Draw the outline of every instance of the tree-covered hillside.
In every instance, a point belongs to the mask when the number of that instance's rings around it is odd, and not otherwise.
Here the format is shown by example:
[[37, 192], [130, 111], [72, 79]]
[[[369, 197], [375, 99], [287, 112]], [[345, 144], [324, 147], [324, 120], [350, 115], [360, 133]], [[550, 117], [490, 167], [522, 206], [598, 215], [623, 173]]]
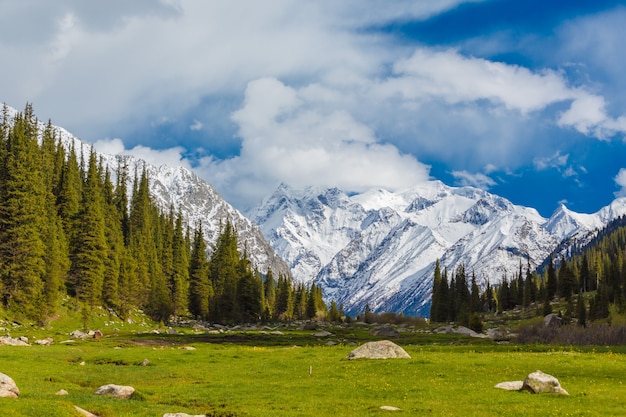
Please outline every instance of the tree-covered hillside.
[[[291, 319], [327, 311], [318, 289], [294, 285], [290, 277], [281, 275], [276, 280], [271, 271], [256, 271], [246, 255], [237, 250], [237, 234], [228, 218], [223, 219], [217, 246], [209, 260], [202, 232], [202, 224], [194, 225], [195, 231], [185, 226], [180, 212], [159, 210], [150, 195], [147, 172], [130, 172], [123, 166], [111, 173], [93, 150], [87, 155], [63, 147], [50, 122], [41, 133], [31, 105], [27, 105], [23, 113], [10, 117], [5, 105], [0, 126], [0, 291], [2, 307], [26, 318], [42, 321], [55, 314], [61, 300], [68, 295], [87, 320], [95, 307], [103, 307], [124, 319], [132, 308], [141, 308], [156, 320], [168, 321], [172, 316], [186, 316], [221, 322], [257, 321], [263, 319]], [[308, 298], [313, 297], [315, 307], [312, 314], [307, 308]]]
[[573, 246], [568, 252], [569, 256], [550, 257], [544, 262], [546, 266], [540, 272], [532, 271], [528, 264], [524, 269], [521, 264], [517, 273], [511, 277], [501, 277], [501, 283], [494, 287], [487, 284], [480, 293], [473, 276], [470, 285], [467, 280], [465, 269], [460, 265], [448, 280], [448, 270], [441, 271], [438, 262], [434, 274], [431, 310], [431, 320], [435, 322], [454, 321], [474, 327], [480, 327], [480, 314], [498, 312], [520, 308], [525, 309], [533, 305], [540, 316], [552, 312], [552, 304], [558, 301], [563, 302], [566, 307], [562, 312], [566, 317], [575, 319], [577, 323], [583, 326], [589, 321], [608, 319], [612, 310], [620, 314], [626, 313], [626, 265], [624, 261], [626, 254], [626, 218], [620, 217], [610, 223], [603, 229], [585, 247]]

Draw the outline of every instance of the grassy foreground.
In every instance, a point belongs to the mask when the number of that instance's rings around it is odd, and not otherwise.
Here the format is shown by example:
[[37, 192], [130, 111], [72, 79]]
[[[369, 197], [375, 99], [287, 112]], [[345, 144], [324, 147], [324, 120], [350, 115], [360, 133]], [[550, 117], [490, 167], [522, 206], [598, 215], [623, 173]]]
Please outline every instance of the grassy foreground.
[[[315, 339], [299, 333], [292, 336], [296, 346], [285, 343], [285, 337], [276, 345], [267, 342], [264, 335], [258, 335], [259, 346], [249, 334], [246, 344], [230, 343], [223, 338], [212, 340], [207, 336], [136, 336], [129, 334], [48, 346], [13, 347], [0, 345], [0, 371], [12, 377], [21, 389], [20, 399], [0, 399], [0, 416], [80, 416], [74, 409], [74, 404], [101, 416], [161, 416], [165, 413], [181, 412], [214, 416], [377, 416], [385, 415], [474, 416], [522, 415], [527, 416], [601, 416], [622, 415], [626, 409], [626, 355], [608, 348], [583, 350], [506, 346], [488, 344], [456, 346], [447, 345], [419, 344], [419, 338], [399, 342], [411, 356], [411, 360], [359, 361], [343, 360], [353, 347], [341, 345], [327, 346], [306, 342]], [[496, 383], [507, 380], [519, 380], [538, 369], [556, 376], [571, 396], [536, 395], [493, 389]], [[111, 383], [134, 386], [137, 391], [131, 400], [120, 400], [92, 395], [98, 386]], [[399, 407], [403, 411], [393, 412], [380, 410], [383, 405]], [[55, 396], [59, 389], [68, 390], [69, 396]], [[139, 365], [145, 358], [151, 362], [147, 367]]]

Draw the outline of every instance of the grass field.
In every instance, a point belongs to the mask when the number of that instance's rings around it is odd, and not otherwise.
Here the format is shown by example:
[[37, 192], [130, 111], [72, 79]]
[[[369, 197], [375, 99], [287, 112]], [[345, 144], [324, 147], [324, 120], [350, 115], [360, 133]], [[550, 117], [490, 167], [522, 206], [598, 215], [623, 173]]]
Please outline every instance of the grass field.
[[[364, 416], [401, 415], [448, 416], [623, 416], [626, 409], [626, 358], [623, 347], [573, 349], [562, 347], [500, 345], [479, 340], [413, 333], [396, 340], [413, 358], [406, 360], [343, 360], [354, 347], [345, 345], [350, 340], [359, 344], [368, 339], [366, 330], [344, 329], [337, 346], [325, 346], [325, 340], [312, 337], [313, 331], [284, 331], [284, 335], [271, 335], [264, 332], [246, 332], [217, 335], [195, 335], [190, 333], [174, 335], [135, 334], [140, 328], [105, 331], [105, 338], [61, 344], [69, 328], [20, 329], [33, 340], [54, 332], [55, 345], [22, 347], [0, 346], [0, 371], [12, 377], [22, 391], [19, 399], [0, 399], [0, 416], [78, 416], [75, 405], [101, 416], [161, 416], [165, 413], [181, 412], [214, 416]], [[537, 369], [556, 376], [571, 396], [539, 395], [493, 389], [496, 383], [508, 380], [520, 380]], [[92, 395], [98, 387], [110, 383], [134, 386], [137, 392], [129, 401]], [[403, 411], [392, 412], [379, 409], [385, 405], [397, 407]], [[60, 388], [69, 391], [68, 396], [55, 396]], [[151, 363], [147, 366], [139, 365], [145, 358]]]

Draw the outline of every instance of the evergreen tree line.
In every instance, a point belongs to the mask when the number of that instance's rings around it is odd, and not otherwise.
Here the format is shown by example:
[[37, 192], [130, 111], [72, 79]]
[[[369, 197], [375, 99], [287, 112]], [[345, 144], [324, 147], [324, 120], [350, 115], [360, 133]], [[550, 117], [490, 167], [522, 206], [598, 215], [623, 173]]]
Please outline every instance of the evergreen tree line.
[[229, 221], [224, 223], [214, 251], [209, 259], [201, 225], [194, 230], [184, 225], [181, 212], [159, 210], [149, 193], [149, 182], [145, 169], [134, 173], [130, 182], [128, 168], [121, 163], [116, 173], [110, 172], [92, 149], [88, 156], [76, 154], [76, 148], [65, 149], [50, 121], [41, 133], [30, 104], [11, 120], [5, 105], [0, 128], [0, 294], [3, 307], [27, 318], [42, 321], [57, 311], [63, 298], [69, 296], [82, 311], [85, 323], [95, 308], [103, 307], [125, 319], [133, 308], [141, 308], [154, 319], [166, 322], [174, 315], [227, 323], [310, 318], [329, 315], [319, 287], [295, 284], [289, 276], [274, 277], [271, 270], [263, 276], [252, 265], [246, 253], [239, 253], [236, 230]]
[[[585, 325], [588, 320], [599, 320], [608, 318], [612, 304], [620, 313], [626, 313], [626, 265], [624, 261], [626, 250], [626, 219], [620, 217], [606, 226], [590, 244], [583, 248], [577, 248], [568, 260], [563, 255], [556, 263], [551, 255], [541, 274], [531, 270], [529, 263], [524, 272], [521, 263], [518, 272], [509, 280], [505, 275], [499, 284], [493, 287], [488, 282], [483, 291], [479, 291], [474, 275], [468, 288], [464, 266], [459, 266], [449, 282], [447, 269], [442, 272], [438, 260], [435, 267], [432, 292], [431, 321], [436, 322], [455, 321], [469, 326], [472, 314], [500, 312], [517, 308], [527, 308], [533, 304], [541, 307], [538, 311], [544, 315], [552, 312], [551, 302], [561, 299], [567, 303], [566, 316], [576, 317], [579, 324]], [[590, 291], [587, 297], [582, 296]]]

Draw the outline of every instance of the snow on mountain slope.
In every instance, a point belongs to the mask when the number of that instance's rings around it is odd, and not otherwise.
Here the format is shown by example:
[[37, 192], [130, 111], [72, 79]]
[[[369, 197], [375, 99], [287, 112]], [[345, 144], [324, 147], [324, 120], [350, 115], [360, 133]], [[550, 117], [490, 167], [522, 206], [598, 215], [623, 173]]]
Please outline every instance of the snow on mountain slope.
[[[135, 173], [141, 174], [144, 167], [149, 180], [150, 192], [157, 205], [167, 212], [172, 206], [176, 212], [180, 209], [186, 224], [193, 228], [202, 223], [208, 247], [213, 248], [220, 231], [220, 225], [229, 219], [237, 230], [241, 251], [245, 247], [252, 262], [263, 273], [270, 267], [275, 273], [289, 274], [288, 266], [277, 254], [264, 237], [260, 229], [247, 218], [224, 200], [212, 186], [184, 167], [155, 166], [135, 157], [126, 155], [112, 155], [97, 153], [104, 166], [108, 168], [114, 179], [118, 167], [126, 166], [130, 183], [134, 181]], [[92, 146], [82, 141], [63, 128], [55, 126], [53, 128], [64, 147], [68, 150], [73, 147], [78, 158], [89, 156]], [[11, 120], [18, 113], [15, 109], [8, 107], [8, 116]], [[42, 133], [46, 126], [39, 121], [39, 129]], [[127, 188], [132, 193], [132, 183]]]
[[306, 282], [313, 280], [322, 286], [326, 298], [343, 304], [347, 312], [355, 313], [363, 311], [366, 305], [377, 311], [389, 311], [428, 315], [434, 264], [437, 259], [452, 273], [457, 266], [463, 264], [468, 272], [474, 273], [480, 283], [498, 283], [504, 276], [512, 277], [521, 266], [535, 268], [552, 252], [563, 239], [579, 232], [587, 233], [603, 226], [609, 221], [626, 213], [626, 199], [619, 199], [596, 214], [579, 214], [562, 207], [549, 219], [543, 218], [535, 209], [515, 205], [503, 198], [472, 187], [449, 187], [439, 181], [433, 181], [394, 193], [377, 188], [351, 197], [337, 189], [326, 190], [312, 187], [295, 191], [285, 184], [248, 215], [257, 223], [274, 248], [289, 264], [295, 279]]

